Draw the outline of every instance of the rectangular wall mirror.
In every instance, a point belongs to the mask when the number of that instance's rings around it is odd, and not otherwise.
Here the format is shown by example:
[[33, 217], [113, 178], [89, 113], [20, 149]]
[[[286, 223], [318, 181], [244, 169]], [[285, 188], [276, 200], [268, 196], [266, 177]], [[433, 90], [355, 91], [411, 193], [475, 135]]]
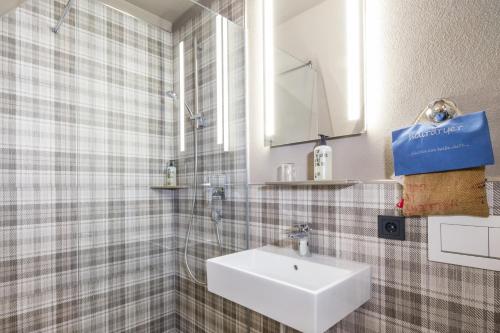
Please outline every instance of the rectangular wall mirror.
[[316, 140], [319, 133], [335, 138], [363, 133], [365, 128], [363, 76], [364, 72], [363, 50], [364, 22], [364, 0], [305, 0], [301, 1], [279, 0], [268, 0], [263, 3], [264, 33], [264, 69], [265, 73], [264, 96], [266, 139], [272, 147]]

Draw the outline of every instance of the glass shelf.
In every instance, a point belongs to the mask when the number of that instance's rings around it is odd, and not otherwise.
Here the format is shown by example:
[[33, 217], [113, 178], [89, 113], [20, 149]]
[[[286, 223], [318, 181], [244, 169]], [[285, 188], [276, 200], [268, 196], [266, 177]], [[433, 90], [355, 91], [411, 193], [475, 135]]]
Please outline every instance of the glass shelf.
[[151, 189], [156, 190], [171, 190], [182, 189], [186, 189], [189, 187], [185, 186], [152, 186]]
[[359, 180], [336, 180], [318, 181], [309, 180], [305, 181], [298, 181], [284, 182], [278, 181], [268, 182], [264, 183], [267, 185], [290, 186], [324, 186], [339, 185], [343, 185], [348, 186], [363, 183]]

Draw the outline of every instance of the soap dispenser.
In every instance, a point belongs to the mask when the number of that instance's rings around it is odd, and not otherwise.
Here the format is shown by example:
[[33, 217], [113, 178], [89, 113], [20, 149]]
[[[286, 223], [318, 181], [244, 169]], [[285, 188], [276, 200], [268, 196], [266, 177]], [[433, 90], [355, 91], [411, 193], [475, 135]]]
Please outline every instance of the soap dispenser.
[[314, 148], [314, 180], [319, 181], [332, 180], [332, 148], [326, 144], [327, 136], [325, 135], [319, 134], [320, 138], [319, 144]]
[[169, 164], [166, 169], [166, 186], [170, 186], [173, 187], [177, 185], [176, 178], [176, 168], [173, 161], [170, 161]]

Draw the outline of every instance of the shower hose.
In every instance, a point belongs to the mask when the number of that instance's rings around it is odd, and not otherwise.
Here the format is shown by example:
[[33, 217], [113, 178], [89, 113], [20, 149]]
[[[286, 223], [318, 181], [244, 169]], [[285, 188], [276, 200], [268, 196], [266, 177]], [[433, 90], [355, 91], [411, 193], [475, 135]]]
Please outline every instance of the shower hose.
[[[188, 248], [194, 221], [195, 219], [195, 213], [197, 196], [198, 184], [197, 178], [198, 164], [198, 130], [197, 125], [193, 126], [194, 130], [194, 169], [193, 171], [194, 191], [191, 204], [191, 212], [190, 219], [185, 239], [184, 250], [184, 261], [185, 267], [190, 277], [193, 282], [199, 285], [206, 285], [207, 283], [197, 279], [195, 275], [189, 266], [188, 259]], [[214, 220], [214, 225], [215, 229], [220, 253], [222, 254], [222, 244], [217, 223]]]

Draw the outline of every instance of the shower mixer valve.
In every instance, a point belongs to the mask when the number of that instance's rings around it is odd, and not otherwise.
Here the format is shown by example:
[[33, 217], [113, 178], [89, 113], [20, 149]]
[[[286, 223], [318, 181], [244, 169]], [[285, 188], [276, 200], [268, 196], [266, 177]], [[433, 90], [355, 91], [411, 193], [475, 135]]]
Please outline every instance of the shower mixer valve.
[[189, 116], [190, 120], [194, 121], [195, 126], [199, 129], [206, 127], [206, 121], [205, 117], [201, 114], [195, 114], [193, 115]]
[[212, 220], [217, 224], [221, 222], [223, 217], [222, 201], [225, 200], [226, 192], [224, 187], [222, 186], [215, 186], [211, 188], [212, 193], [211, 208], [211, 210]]
[[221, 186], [217, 186], [212, 188], [212, 198], [218, 198], [222, 200], [225, 200], [225, 188]]

